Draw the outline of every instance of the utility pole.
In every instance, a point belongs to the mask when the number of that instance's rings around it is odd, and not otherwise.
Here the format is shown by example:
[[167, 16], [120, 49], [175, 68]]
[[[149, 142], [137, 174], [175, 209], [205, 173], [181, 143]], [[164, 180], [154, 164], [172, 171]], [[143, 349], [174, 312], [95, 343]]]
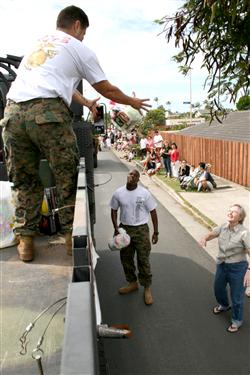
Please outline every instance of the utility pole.
[[191, 69], [192, 69], [190, 66], [189, 70], [190, 84], [190, 125], [192, 125], [192, 78]]
[[189, 73], [189, 101], [184, 101], [183, 104], [189, 104], [190, 106], [190, 110], [189, 117], [190, 125], [192, 125], [192, 78], [191, 69], [192, 69], [190, 66], [189, 69], [188, 67], [186, 71], [187, 73], [185, 74]]

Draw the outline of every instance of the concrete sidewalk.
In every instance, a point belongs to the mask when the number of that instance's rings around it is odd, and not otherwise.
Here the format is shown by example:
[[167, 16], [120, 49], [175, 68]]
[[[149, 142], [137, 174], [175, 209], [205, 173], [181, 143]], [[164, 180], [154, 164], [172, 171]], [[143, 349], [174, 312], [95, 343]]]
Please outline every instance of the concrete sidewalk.
[[184, 192], [179, 194], [186, 200], [194, 207], [203, 213], [207, 217], [211, 220], [218, 225], [225, 221], [226, 214], [228, 209], [230, 205], [237, 203], [243, 206], [246, 210], [247, 216], [244, 222], [244, 226], [246, 226], [250, 231], [250, 191], [242, 186], [229, 181], [227, 181], [227, 184], [232, 186], [231, 188], [214, 190], [210, 193], [200, 193]]
[[[152, 177], [145, 175], [141, 175], [140, 181], [176, 219], [190, 234], [195, 240], [199, 241], [201, 237], [205, 235], [213, 226], [219, 225], [225, 222], [228, 209], [232, 204], [237, 203], [242, 205], [245, 209], [247, 213], [247, 217], [244, 224], [250, 231], [250, 191], [242, 186], [218, 177], [215, 180], [219, 182], [219, 186], [231, 186], [227, 188], [216, 189], [210, 193], [194, 192], [188, 192], [184, 191], [177, 194], [177, 193], [161, 180], [156, 175]], [[217, 241], [210, 241], [207, 245], [206, 250], [210, 256], [215, 259], [218, 247]], [[112, 148], [112, 151], [119, 159], [123, 163], [130, 169], [134, 167], [139, 169], [140, 165], [137, 161], [128, 162], [120, 157], [119, 153]]]
[[[250, 191], [242, 186], [216, 176], [216, 182], [220, 181], [218, 186], [227, 186], [227, 188], [223, 188], [215, 189], [211, 192], [201, 193], [203, 192], [190, 192], [184, 191], [177, 194], [166, 184], [162, 183], [157, 176], [153, 177], [154, 182], [161, 185], [161, 187], [167, 189], [168, 192], [173, 195], [178, 202], [181, 196], [182, 202], [180, 201], [181, 204], [188, 206], [193, 214], [201, 217], [201, 222], [202, 220], [207, 227], [219, 225], [225, 221], [226, 215], [229, 207], [233, 204], [240, 204], [246, 209], [247, 216], [243, 224], [250, 230]], [[213, 224], [211, 225], [210, 220]]]

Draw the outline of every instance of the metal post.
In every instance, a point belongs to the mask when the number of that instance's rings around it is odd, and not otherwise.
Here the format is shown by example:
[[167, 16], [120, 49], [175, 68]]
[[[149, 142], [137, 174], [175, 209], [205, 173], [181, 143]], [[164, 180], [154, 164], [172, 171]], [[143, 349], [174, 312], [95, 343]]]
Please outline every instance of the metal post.
[[192, 80], [191, 75], [192, 77], [191, 73], [191, 69], [193, 68], [189, 68], [190, 84], [190, 125], [192, 125]]
[[105, 128], [105, 133], [107, 136], [107, 107], [105, 103], [100, 103], [100, 105], [103, 105], [105, 110], [104, 116]]

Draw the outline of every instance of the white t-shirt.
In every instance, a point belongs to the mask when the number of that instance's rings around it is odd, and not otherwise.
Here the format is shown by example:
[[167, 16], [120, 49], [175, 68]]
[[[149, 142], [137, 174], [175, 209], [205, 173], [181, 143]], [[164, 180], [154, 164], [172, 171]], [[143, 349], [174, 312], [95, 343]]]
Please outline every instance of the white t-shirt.
[[23, 59], [18, 69], [17, 76], [10, 89], [7, 98], [17, 102], [27, 101], [36, 98], [48, 98], [61, 97], [69, 107], [72, 100], [72, 96], [79, 83], [82, 79], [86, 79], [91, 85], [107, 79], [101, 67], [95, 54], [81, 42], [75, 38], [57, 29], [52, 35], [48, 35], [39, 40], [37, 46], [28, 54]]
[[118, 210], [120, 207], [120, 222], [125, 225], [131, 225], [136, 226], [148, 223], [149, 215], [150, 211], [154, 210], [157, 205], [150, 192], [143, 187], [138, 185], [137, 188], [131, 191], [127, 189], [126, 185], [117, 189], [114, 193], [111, 199], [110, 203], [110, 207], [115, 210]]
[[147, 146], [147, 139], [145, 138], [141, 138], [140, 143], [140, 149], [145, 149]]
[[161, 135], [159, 134], [157, 135], [155, 135], [153, 139], [154, 145], [154, 147], [161, 148], [163, 145], [163, 139]]

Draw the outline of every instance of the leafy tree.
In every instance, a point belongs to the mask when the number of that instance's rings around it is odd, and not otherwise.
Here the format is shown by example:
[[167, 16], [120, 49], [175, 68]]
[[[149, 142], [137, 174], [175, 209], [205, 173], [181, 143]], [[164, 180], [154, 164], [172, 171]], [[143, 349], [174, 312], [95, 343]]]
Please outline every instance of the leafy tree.
[[153, 126], [165, 125], [165, 110], [163, 106], [160, 106], [159, 108], [148, 111], [143, 121], [143, 126], [148, 130], [152, 129], [155, 127]]
[[137, 129], [139, 135], [142, 135], [147, 136], [148, 132], [153, 128], [152, 124], [148, 123], [144, 123], [146, 122], [143, 120], [141, 120], [141, 121], [137, 123], [136, 129]]
[[238, 101], [236, 104], [237, 109], [240, 110], [250, 110], [250, 96], [242, 96]]
[[180, 69], [183, 74], [187, 74], [196, 56], [201, 53], [203, 57], [202, 66], [207, 68], [208, 74], [205, 84], [208, 88], [208, 99], [210, 103], [211, 114], [216, 116], [216, 109], [221, 110], [220, 96], [222, 95], [230, 98], [230, 101], [235, 102], [239, 93], [243, 91], [244, 95], [248, 94], [250, 83], [250, 0], [187, 0], [179, 9], [174, 16], [166, 16], [159, 20], [154, 21], [163, 26], [163, 32], [168, 43], [173, 37], [175, 40], [175, 46], [181, 49], [179, 53], [174, 56], [174, 60], [180, 64]]

